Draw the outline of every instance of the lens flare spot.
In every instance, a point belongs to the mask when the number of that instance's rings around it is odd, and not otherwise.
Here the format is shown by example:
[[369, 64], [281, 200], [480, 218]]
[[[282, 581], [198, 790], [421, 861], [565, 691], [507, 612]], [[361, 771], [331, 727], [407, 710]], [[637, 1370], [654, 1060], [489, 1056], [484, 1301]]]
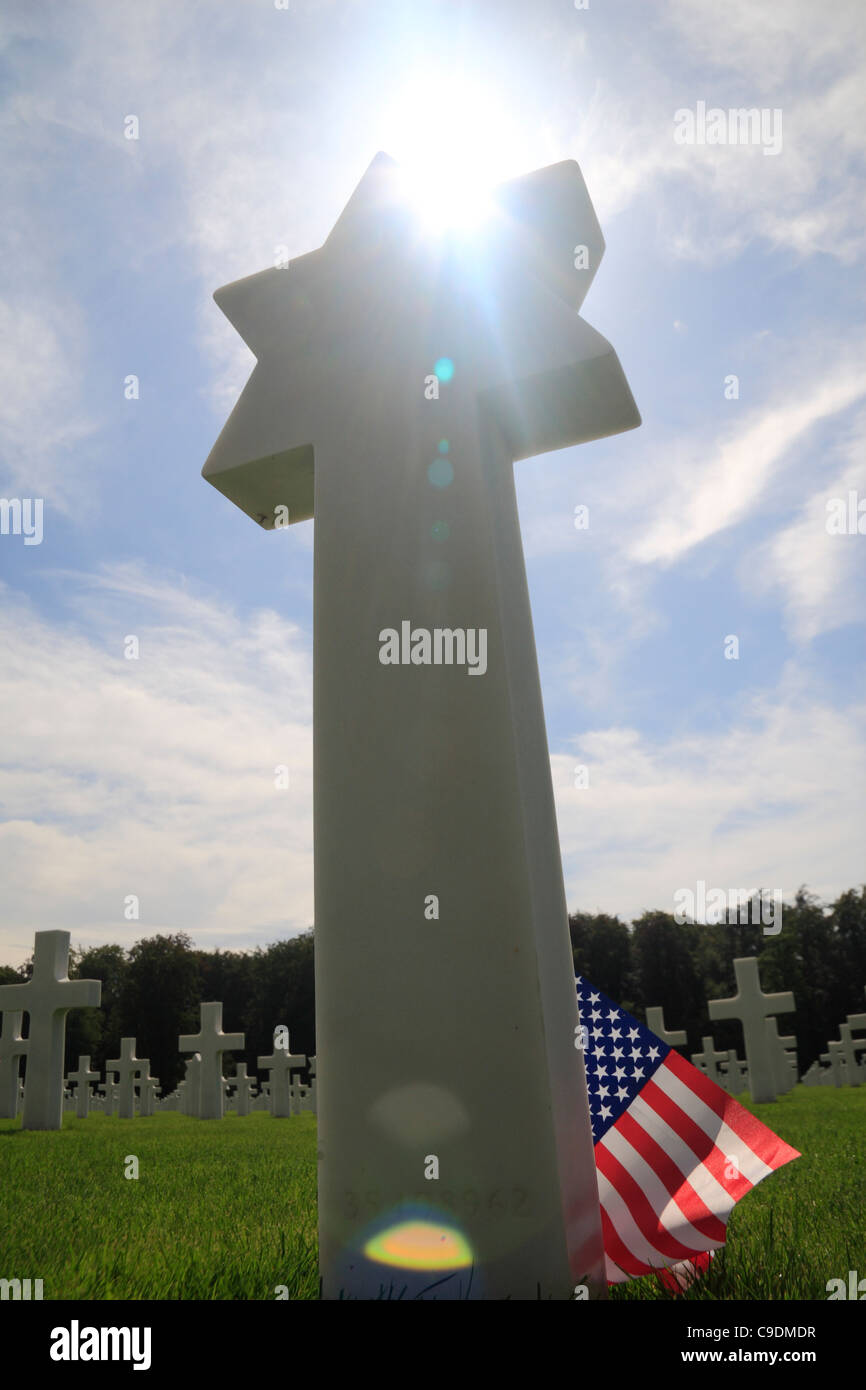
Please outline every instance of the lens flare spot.
[[442, 592], [449, 587], [451, 579], [451, 567], [446, 561], [436, 561], [427, 566], [427, 582], [429, 587], [436, 592]]
[[461, 1232], [453, 1228], [419, 1220], [400, 1223], [385, 1230], [369, 1240], [363, 1250], [367, 1257], [380, 1263], [403, 1268], [434, 1271], [464, 1268], [472, 1264], [471, 1248]]
[[443, 457], [437, 457], [429, 466], [427, 470], [428, 478], [432, 486], [442, 489], [450, 485], [454, 477], [454, 470], [449, 460]]
[[450, 527], [447, 521], [442, 520], [434, 523], [431, 528], [431, 534], [433, 539], [438, 542], [444, 542], [449, 538], [450, 532]]
[[434, 365], [434, 373], [440, 382], [448, 382], [454, 377], [454, 363], [450, 358], [442, 357]]
[[450, 448], [449, 441], [446, 439], [439, 440], [438, 449], [441, 454], [447, 454]]

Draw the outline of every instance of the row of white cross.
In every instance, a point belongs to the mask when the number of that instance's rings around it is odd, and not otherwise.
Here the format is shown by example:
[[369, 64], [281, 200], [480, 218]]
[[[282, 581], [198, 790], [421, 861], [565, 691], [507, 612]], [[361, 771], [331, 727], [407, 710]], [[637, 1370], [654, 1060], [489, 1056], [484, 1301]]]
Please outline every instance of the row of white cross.
[[[702, 1037], [702, 1051], [691, 1055], [691, 1062], [733, 1095], [748, 1089], [754, 1101], [767, 1102], [791, 1090], [798, 1080], [795, 1036], [779, 1036], [776, 1014], [792, 1013], [796, 1007], [792, 992], [766, 994], [762, 992], [757, 957], [734, 959], [737, 993], [729, 999], [707, 1001], [710, 1018], [714, 1020], [737, 1019], [742, 1023], [747, 1061], [741, 1061], [734, 1049], [723, 1052], [716, 1051], [713, 1036]], [[852, 1037], [853, 1029], [866, 1029], [866, 1014], [848, 1014], [845, 1024], [839, 1026], [839, 1040], [830, 1042], [820, 1061], [830, 1063], [829, 1071], [824, 1069], [815, 1062], [803, 1078], [804, 1085], [858, 1085], [866, 1082], [866, 1073], [858, 1061], [858, 1053], [866, 1050], [866, 1039]], [[688, 1038], [683, 1030], [670, 1031], [665, 1027], [663, 1009], [651, 1006], [647, 1011], [647, 1026], [670, 1046], [685, 1046]]]
[[[71, 1007], [98, 1007], [101, 997], [101, 981], [68, 979], [70, 933], [61, 931], [36, 932], [31, 980], [21, 984], [0, 985], [0, 1118], [15, 1118], [18, 1109], [20, 1060], [26, 1058], [22, 1127], [26, 1129], [61, 1129], [64, 1097], [65, 1016]], [[208, 1002], [200, 1005], [200, 1033], [179, 1036], [179, 1051], [194, 1054], [178, 1093], [178, 1104], [187, 1113], [204, 1118], [222, 1118], [227, 1084], [222, 1074], [222, 1054], [244, 1048], [245, 1035], [222, 1032], [222, 1003]], [[269, 1098], [271, 1113], [276, 1116], [296, 1115], [301, 1099], [315, 1109], [315, 1057], [310, 1058], [311, 1086], [303, 1095], [292, 1074], [308, 1066], [307, 1055], [291, 1053], [287, 1029], [277, 1028], [272, 1055], [257, 1058], [258, 1067], [270, 1073]], [[117, 1092], [119, 1117], [132, 1119], [135, 1109], [135, 1090], [138, 1083], [141, 1114], [152, 1114], [159, 1080], [149, 1076], [149, 1060], [135, 1057], [135, 1038], [123, 1038], [120, 1057], [106, 1061], [106, 1072], [118, 1075]], [[90, 1056], [81, 1056], [78, 1069], [67, 1078], [77, 1086], [76, 1109], [85, 1116], [91, 1099], [90, 1082], [100, 1079], [90, 1068]], [[240, 1063], [234, 1084], [238, 1113], [247, 1113], [254, 1081], [246, 1076], [246, 1065]], [[23, 1012], [29, 1014], [29, 1037], [22, 1038]], [[105, 1091], [109, 1104], [114, 1093], [107, 1079]]]
[[[69, 932], [36, 932], [31, 980], [23, 984], [0, 985], [0, 1118], [15, 1117], [18, 1107], [20, 1058], [27, 1057], [22, 1126], [29, 1129], [60, 1129], [64, 1096], [63, 1068], [66, 1013], [71, 1008], [99, 1005], [102, 984], [95, 980], [68, 980]], [[737, 992], [731, 999], [708, 1001], [710, 1019], [739, 1019], [743, 1029], [746, 1057], [744, 1064], [733, 1051], [717, 1053], [712, 1036], [702, 1038], [703, 1051], [691, 1057], [709, 1076], [732, 1089], [748, 1085], [753, 1101], [771, 1101], [791, 1088], [798, 1078], [794, 1037], [779, 1035], [775, 1015], [795, 1011], [793, 993], [763, 994], [755, 956], [734, 960]], [[180, 1036], [178, 1050], [194, 1054], [177, 1101], [187, 1112], [208, 1119], [223, 1116], [226, 1084], [222, 1074], [222, 1054], [244, 1048], [244, 1035], [223, 1033], [221, 1002], [202, 1003], [199, 1034]], [[149, 1076], [149, 1060], [135, 1058], [135, 1038], [122, 1039], [121, 1056], [106, 1063], [106, 1069], [119, 1075], [118, 1107], [121, 1118], [132, 1118], [138, 1081], [142, 1114], [152, 1113], [158, 1079]], [[308, 1066], [306, 1056], [290, 1052], [288, 1033], [280, 1027], [275, 1033], [285, 1040], [267, 1057], [258, 1057], [257, 1066], [270, 1072], [270, 1108], [276, 1117], [297, 1114], [298, 1096], [292, 1074]], [[851, 1014], [821, 1060], [829, 1062], [834, 1085], [859, 1084], [863, 1078], [857, 1055], [866, 1048], [866, 1039], [853, 1039], [852, 1029], [866, 1028], [866, 1014]], [[666, 1030], [662, 1009], [647, 1009], [647, 1026], [665, 1042], [677, 1047], [686, 1044], [686, 1033]], [[77, 1085], [79, 1106], [87, 1106], [90, 1081], [99, 1078], [89, 1070], [89, 1057], [83, 1057], [69, 1080]], [[248, 1114], [252, 1083], [242, 1063], [238, 1070], [236, 1109]], [[807, 1074], [811, 1085], [824, 1080], [814, 1065]], [[22, 1038], [23, 1012], [29, 1014], [29, 1035]], [[315, 1079], [310, 1083], [315, 1107]]]
[[[90, 1055], [79, 1055], [77, 1070], [68, 1073], [64, 1095], [65, 1108], [74, 1108], [78, 1118], [85, 1118], [95, 1109], [107, 1114], [116, 1113], [120, 1119], [134, 1118], [137, 1093], [139, 1117], [150, 1116], [157, 1110], [174, 1110], [202, 1119], [202, 1055], [197, 1052], [186, 1062], [186, 1075], [174, 1092], [161, 1098], [158, 1078], [148, 1076], [149, 1060], [135, 1057], [135, 1038], [124, 1038], [120, 1058], [106, 1062], [106, 1081], [93, 1091], [90, 1083], [100, 1080], [100, 1074], [90, 1069]], [[268, 1109], [275, 1117], [292, 1116], [308, 1111], [316, 1114], [316, 1058], [292, 1053], [275, 1044], [274, 1056], [258, 1058], [259, 1066], [269, 1071], [271, 1079], [259, 1088], [255, 1077], [248, 1076], [245, 1062], [237, 1063], [235, 1076], [221, 1079], [222, 1096], [238, 1115], [245, 1116], [256, 1110]], [[310, 1075], [310, 1086], [303, 1084], [296, 1068], [306, 1064]], [[23, 1098], [24, 1084], [19, 1081], [19, 1098]], [[281, 1025], [274, 1033], [282, 1036], [286, 1031]], [[14, 1118], [13, 1112], [2, 1118]]]

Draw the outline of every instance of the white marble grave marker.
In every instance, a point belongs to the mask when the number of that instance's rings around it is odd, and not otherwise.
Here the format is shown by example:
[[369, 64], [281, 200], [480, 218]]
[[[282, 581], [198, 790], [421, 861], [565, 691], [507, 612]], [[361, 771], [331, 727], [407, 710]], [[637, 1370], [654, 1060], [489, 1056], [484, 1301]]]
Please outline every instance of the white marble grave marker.
[[857, 1053], [866, 1050], [866, 1039], [853, 1039], [851, 1026], [846, 1023], [839, 1026], [840, 1039], [838, 1046], [839, 1051], [844, 1060], [848, 1077], [848, 1084], [856, 1086], [861, 1084], [861, 1074]]
[[107, 1115], [115, 1114], [119, 1101], [119, 1087], [116, 1080], [116, 1073], [106, 1069], [104, 1084], [98, 1088], [102, 1112]]
[[17, 1113], [20, 1083], [20, 1058], [27, 1055], [28, 1041], [21, 1036], [23, 1012], [6, 1008], [2, 1015], [2, 1030], [0, 1030], [0, 1119], [14, 1119]]
[[795, 1008], [794, 995], [790, 992], [766, 995], [761, 992], [758, 962], [754, 956], [734, 959], [737, 993], [729, 999], [708, 1001], [709, 1017], [715, 1021], [731, 1018], [738, 1019], [742, 1022], [752, 1101], [759, 1103], [775, 1100], [777, 1094], [774, 1070], [774, 1050], [767, 1033], [765, 1022], [767, 1015], [793, 1012]]
[[196, 1035], [184, 1035], [179, 1038], [179, 1051], [184, 1052], [196, 1051], [201, 1060], [199, 1114], [202, 1119], [213, 1119], [222, 1118], [224, 1113], [224, 1083], [222, 1075], [222, 1053], [243, 1049], [245, 1040], [244, 1034], [227, 1034], [222, 1031], [222, 1002], [209, 1002], [200, 1004], [200, 1032]]
[[790, 1059], [788, 1055], [786, 1044], [796, 1042], [795, 1038], [782, 1038], [778, 1032], [778, 1023], [776, 1017], [769, 1017], [764, 1020], [772, 1056], [774, 1083], [777, 1094], [786, 1094], [792, 1089], [797, 1077], [791, 1074]]
[[151, 1117], [155, 1111], [156, 1102], [159, 1092], [159, 1079], [145, 1074], [140, 1080], [139, 1090], [140, 1094], [139, 1113], [140, 1117]]
[[646, 1010], [646, 1023], [648, 1028], [666, 1044], [677, 1047], [687, 1045], [687, 1033], [683, 1030], [674, 1030], [668, 1031], [665, 1025], [663, 1006], [649, 1006]]
[[101, 982], [96, 980], [69, 980], [68, 973], [70, 934], [64, 931], [35, 932], [33, 972], [30, 980], [23, 984], [0, 985], [0, 1010], [27, 1011], [29, 1018], [29, 1027], [22, 1128], [35, 1130], [58, 1129], [62, 1128], [65, 1030], [66, 1015], [70, 1008], [98, 1006], [101, 996]]
[[179, 1087], [182, 1092], [181, 1103], [183, 1113], [192, 1117], [199, 1118], [201, 1111], [201, 1057], [197, 1052], [185, 1062], [185, 1076]]
[[234, 1087], [234, 1104], [236, 1112], [239, 1116], [249, 1115], [255, 1087], [255, 1079], [248, 1076], [246, 1061], [237, 1064], [235, 1077], [229, 1078], [229, 1084]]
[[692, 1063], [705, 1073], [709, 1079], [720, 1085], [721, 1079], [717, 1064], [728, 1060], [728, 1051], [720, 1052], [715, 1051], [715, 1044], [712, 1036], [703, 1036], [702, 1040], [702, 1051], [691, 1056]]
[[133, 1119], [135, 1112], [135, 1080], [141, 1075], [147, 1075], [150, 1063], [148, 1059], [135, 1058], [136, 1038], [121, 1038], [120, 1058], [106, 1060], [106, 1068], [110, 1068], [119, 1079], [118, 1096], [118, 1114], [120, 1119]]
[[[582, 1057], [573, 1045], [578, 1014], [548, 751], [514, 485], [514, 461], [634, 428], [640, 419], [614, 349], [577, 314], [603, 253], [603, 238], [577, 164], [565, 161], [506, 183], [493, 195], [491, 216], [475, 239], [431, 246], [418, 232], [394, 161], [378, 155], [320, 250], [219, 289], [215, 300], [256, 354], [258, 364], [203, 469], [204, 476], [266, 530], [315, 517], [314, 670], [314, 800], [317, 1042], [325, 1060], [320, 1078], [319, 1248], [323, 1298], [375, 1298], [397, 1280], [423, 1293], [436, 1276], [436, 1299], [467, 1296], [474, 1298], [571, 1298], [578, 1280], [607, 1293], [595, 1166]], [[436, 1153], [446, 1188], [463, 1194], [446, 1214], [423, 1175], [425, 1154]], [[430, 1208], [431, 1265], [420, 1273], [416, 1225], [419, 1182]], [[455, 1258], [451, 1277], [442, 1274], [442, 1241]]]
[[273, 1117], [282, 1118], [294, 1114], [290, 1086], [291, 1073], [305, 1066], [308, 1058], [303, 1054], [291, 1054], [289, 1036], [281, 1024], [275, 1031], [275, 1038], [285, 1036], [286, 1042], [285, 1047], [277, 1045], [276, 1041], [271, 1056], [258, 1057], [256, 1066], [269, 1072], [269, 1083], [263, 1084], [262, 1091], [270, 1096], [270, 1112]]
[[830, 1064], [833, 1085], [837, 1088], [847, 1085], [847, 1078], [845, 1074], [845, 1062], [838, 1049], [838, 1045], [831, 1042], [828, 1045], [828, 1052], [820, 1055], [820, 1060]]
[[308, 1065], [308, 1071], [310, 1079], [308, 1102], [308, 1107], [311, 1112], [317, 1114], [317, 1091], [316, 1068], [316, 1056], [314, 1055], [309, 1058]]
[[90, 1054], [78, 1056], [78, 1071], [69, 1073], [67, 1081], [76, 1084], [75, 1102], [76, 1114], [78, 1118], [86, 1118], [89, 1112], [91, 1098], [90, 1081], [99, 1081], [99, 1072], [90, 1070]]
[[725, 1079], [723, 1084], [730, 1094], [738, 1095], [747, 1087], [747, 1070], [746, 1063], [738, 1058], [736, 1049], [730, 1049], [727, 1053], [727, 1061], [720, 1066]]

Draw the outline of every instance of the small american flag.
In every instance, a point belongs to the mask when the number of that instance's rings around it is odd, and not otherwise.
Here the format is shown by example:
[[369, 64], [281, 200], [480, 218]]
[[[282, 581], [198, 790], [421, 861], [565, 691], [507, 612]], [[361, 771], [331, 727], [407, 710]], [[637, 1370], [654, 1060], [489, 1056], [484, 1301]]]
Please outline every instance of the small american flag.
[[665, 1269], [681, 1284], [706, 1266], [713, 1251], [725, 1244], [727, 1219], [735, 1203], [771, 1172], [800, 1155], [688, 1061], [582, 978], [577, 976], [579, 1013], [584, 1032], [584, 1050], [608, 1279], [612, 1284]]

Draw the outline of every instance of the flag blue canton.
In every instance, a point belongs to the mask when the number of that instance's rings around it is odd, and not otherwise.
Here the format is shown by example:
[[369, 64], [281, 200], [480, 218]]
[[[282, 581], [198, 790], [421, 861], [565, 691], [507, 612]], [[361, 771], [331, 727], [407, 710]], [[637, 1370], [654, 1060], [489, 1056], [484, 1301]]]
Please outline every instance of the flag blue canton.
[[596, 1143], [630, 1105], [647, 1081], [661, 1065], [671, 1049], [647, 1028], [581, 977], [576, 977], [580, 1023], [587, 1029], [584, 1054], [593, 1138]]

